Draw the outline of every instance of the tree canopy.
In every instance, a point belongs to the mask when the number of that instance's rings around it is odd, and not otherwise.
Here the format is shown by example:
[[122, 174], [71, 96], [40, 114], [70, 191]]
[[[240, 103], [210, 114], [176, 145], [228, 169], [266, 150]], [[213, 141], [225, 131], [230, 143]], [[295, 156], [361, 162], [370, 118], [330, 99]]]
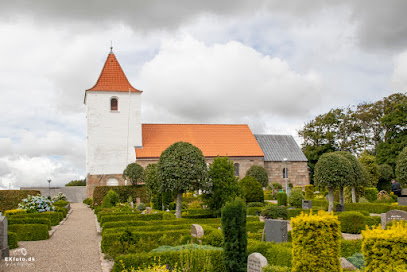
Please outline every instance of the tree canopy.
[[366, 186], [376, 187], [379, 179], [379, 169], [375, 156], [371, 155], [366, 152], [365, 152], [359, 157], [359, 161], [365, 170], [366, 172], [367, 177], [367, 181]]
[[84, 180], [73, 180], [66, 184], [64, 185], [67, 186], [86, 186], [86, 179], [82, 179]]
[[132, 185], [136, 185], [141, 182], [143, 182], [144, 174], [144, 170], [142, 166], [136, 163], [130, 163], [126, 168], [123, 173], [123, 177], [131, 182]]
[[407, 147], [405, 147], [402, 152], [398, 155], [397, 160], [396, 172], [397, 180], [398, 180], [400, 184], [405, 185], [403, 186], [407, 185]]
[[259, 165], [252, 165], [248, 170], [247, 169], [246, 176], [250, 176], [256, 179], [262, 186], [263, 187], [267, 187], [268, 185], [269, 180], [267, 172], [264, 167], [263, 167]]

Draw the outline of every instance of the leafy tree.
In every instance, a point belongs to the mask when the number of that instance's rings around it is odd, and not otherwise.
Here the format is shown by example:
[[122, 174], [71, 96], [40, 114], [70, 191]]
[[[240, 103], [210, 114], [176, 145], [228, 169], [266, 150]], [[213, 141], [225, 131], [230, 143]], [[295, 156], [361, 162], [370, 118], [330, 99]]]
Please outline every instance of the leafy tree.
[[314, 174], [315, 185], [321, 187], [328, 187], [328, 193], [329, 203], [328, 212], [333, 211], [334, 205], [334, 189], [345, 186], [349, 180], [353, 178], [353, 171], [352, 166], [348, 159], [341, 155], [337, 153], [327, 153], [322, 155], [315, 167], [315, 176]]
[[224, 250], [223, 255], [223, 259], [227, 272], [245, 272], [247, 268], [247, 242], [246, 219], [247, 209], [244, 201], [240, 199], [237, 199], [226, 204], [222, 211], [222, 217], [221, 217], [223, 237], [223, 246]]
[[139, 183], [143, 181], [144, 175], [144, 170], [142, 166], [136, 163], [130, 163], [126, 168], [123, 173], [123, 177], [131, 182], [132, 185], [137, 185], [137, 183]]
[[[350, 163], [352, 167], [353, 171], [353, 175], [351, 179], [349, 180], [347, 185], [352, 187], [352, 202], [356, 204], [356, 187], [359, 186], [366, 186], [367, 182], [366, 173], [363, 167], [359, 162], [356, 157], [351, 154], [350, 152], [343, 151], [339, 151], [338, 154], [339, 154], [346, 158]], [[340, 187], [340, 194], [339, 196], [341, 205], [342, 204], [344, 204], [343, 186], [342, 189]]]
[[377, 189], [380, 191], [384, 190], [390, 192], [391, 186], [391, 181], [394, 177], [394, 175], [393, 170], [391, 166], [387, 164], [382, 164], [378, 166], [379, 174], [379, 181], [378, 179]]
[[226, 157], [216, 157], [213, 162], [209, 167], [208, 175], [209, 179], [209, 189], [203, 195], [203, 199], [206, 205], [216, 214], [220, 214], [220, 209], [224, 206], [226, 202], [233, 200], [238, 194], [239, 190], [238, 183], [238, 178], [234, 174], [235, 167], [233, 161]]
[[66, 184], [64, 185], [67, 186], [86, 186], [86, 179], [82, 179], [84, 180], [73, 180]]
[[264, 202], [264, 192], [262, 187], [260, 183], [254, 178], [250, 176], [246, 176], [238, 182], [239, 187], [242, 195], [245, 199], [247, 203], [252, 202]]
[[378, 182], [379, 176], [379, 169], [375, 156], [371, 155], [366, 152], [365, 151], [359, 159], [359, 161], [365, 170], [367, 177], [367, 186], [374, 187], [376, 187]]
[[288, 202], [292, 207], [301, 208], [302, 206], [302, 201], [304, 198], [304, 197], [303, 193], [301, 189], [293, 189], [288, 198]]
[[397, 178], [400, 183], [400, 184], [405, 185], [407, 184], [407, 147], [405, 147], [402, 152], [401, 152], [397, 158], [396, 174]]
[[267, 187], [269, 181], [267, 172], [264, 167], [257, 165], [253, 165], [247, 170], [246, 175], [247, 176], [251, 176], [255, 178], [262, 186], [263, 187]]
[[148, 164], [144, 172], [144, 181], [146, 185], [148, 198], [150, 199], [155, 195], [159, 194], [160, 192], [160, 183], [158, 177], [158, 165], [157, 163]]
[[158, 176], [161, 184], [160, 189], [163, 192], [177, 192], [176, 218], [181, 218], [182, 195], [184, 191], [200, 189], [205, 187], [207, 180], [207, 168], [206, 161], [200, 149], [187, 142], [178, 142], [173, 144], [164, 151], [162, 153], [158, 162]]

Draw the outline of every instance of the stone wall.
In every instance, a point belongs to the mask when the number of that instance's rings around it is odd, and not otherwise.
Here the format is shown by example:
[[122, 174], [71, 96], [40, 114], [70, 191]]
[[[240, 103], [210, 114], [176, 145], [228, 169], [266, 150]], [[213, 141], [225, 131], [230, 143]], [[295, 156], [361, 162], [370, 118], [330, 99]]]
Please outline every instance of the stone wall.
[[76, 202], [81, 204], [86, 197], [86, 190], [85, 186], [74, 186], [56, 187], [52, 187], [52, 185], [49, 189], [49, 187], [21, 187], [20, 190], [39, 190], [43, 196], [49, 196], [49, 194], [52, 198], [53, 196], [60, 192], [66, 195], [68, 201], [74, 203]]
[[88, 173], [87, 179], [86, 192], [86, 196], [89, 198], [93, 198], [93, 192], [95, 187], [98, 186], [106, 186], [107, 184], [107, 180], [111, 178], [114, 178], [118, 180], [118, 185], [120, 186], [127, 185], [127, 183], [124, 179], [122, 174], [117, 174], [97, 175], [89, 175]]
[[[310, 184], [308, 171], [307, 162], [286, 162], [286, 166], [288, 171], [287, 183], [291, 183], [295, 186], [301, 186], [303, 187]], [[265, 169], [267, 170], [269, 178], [269, 183], [277, 182], [283, 185], [283, 188], [285, 188], [285, 180], [283, 176], [283, 172], [284, 164], [283, 162], [274, 162], [269, 161], [264, 163]]]

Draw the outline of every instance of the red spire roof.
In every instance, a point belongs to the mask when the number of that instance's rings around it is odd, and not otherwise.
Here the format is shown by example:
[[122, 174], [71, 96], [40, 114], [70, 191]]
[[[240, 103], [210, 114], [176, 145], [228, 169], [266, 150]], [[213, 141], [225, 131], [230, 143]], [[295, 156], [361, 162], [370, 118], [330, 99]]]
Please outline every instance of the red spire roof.
[[93, 87], [86, 91], [108, 91], [125, 92], [129, 92], [129, 88], [131, 92], [142, 92], [131, 85], [122, 69], [113, 52], [111, 51], [108, 56], [99, 78], [96, 83]]

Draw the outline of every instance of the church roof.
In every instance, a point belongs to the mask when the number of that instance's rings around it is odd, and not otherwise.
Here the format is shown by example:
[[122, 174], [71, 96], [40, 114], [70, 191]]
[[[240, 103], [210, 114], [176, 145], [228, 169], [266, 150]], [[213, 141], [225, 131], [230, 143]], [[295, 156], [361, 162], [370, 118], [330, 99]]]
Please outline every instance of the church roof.
[[129, 92], [129, 90], [132, 92], [142, 92], [131, 85], [122, 69], [113, 52], [111, 51], [108, 56], [101, 73], [95, 85], [91, 88], [86, 91], [106, 91], [125, 92]]
[[136, 155], [137, 159], [155, 158], [159, 158], [162, 152], [173, 143], [180, 141], [188, 142], [198, 147], [203, 153], [205, 157], [227, 156], [230, 157], [263, 157], [264, 154], [251, 131], [248, 125], [229, 125], [207, 124], [142, 124], [143, 148], [136, 148]]
[[306, 157], [303, 153], [300, 148], [291, 135], [253, 135], [256, 139], [264, 153], [264, 161], [277, 161], [281, 162], [285, 158], [287, 158], [287, 161], [308, 161]]

